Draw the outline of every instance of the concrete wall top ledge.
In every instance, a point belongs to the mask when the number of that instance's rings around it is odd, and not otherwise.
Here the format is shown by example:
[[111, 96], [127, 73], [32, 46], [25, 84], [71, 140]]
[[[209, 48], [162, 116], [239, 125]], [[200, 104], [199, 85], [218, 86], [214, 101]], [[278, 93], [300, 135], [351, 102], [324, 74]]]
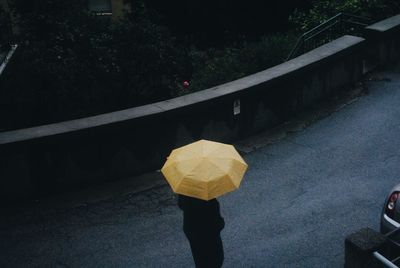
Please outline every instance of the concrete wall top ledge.
[[400, 14], [397, 15], [389, 18], [388, 18], [366, 27], [366, 31], [370, 31], [385, 32], [390, 31], [396, 29], [400, 29]]
[[[296, 72], [309, 67], [322, 61], [327, 60], [340, 53], [352, 49], [365, 41], [363, 38], [346, 35], [296, 58], [255, 74], [208, 89], [168, 100], [128, 109], [84, 118], [29, 128], [10, 131], [0, 133], [0, 145], [3, 145], [58, 135], [62, 135], [73, 132], [81, 131], [102, 126], [110, 125], [130, 120], [134, 120], [161, 113], [175, 110], [237, 93], [267, 82]], [[400, 21], [400, 14], [398, 18]]]

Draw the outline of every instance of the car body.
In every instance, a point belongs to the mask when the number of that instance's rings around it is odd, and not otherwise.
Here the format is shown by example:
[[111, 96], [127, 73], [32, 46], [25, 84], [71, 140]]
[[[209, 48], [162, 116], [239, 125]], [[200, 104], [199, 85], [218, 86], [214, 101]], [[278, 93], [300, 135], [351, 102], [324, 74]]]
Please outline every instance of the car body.
[[[400, 267], [400, 257], [399, 253], [400, 243], [400, 184], [393, 187], [387, 196], [382, 210], [381, 217], [380, 232], [385, 235], [388, 239], [386, 244], [384, 248], [377, 252], [374, 252], [374, 256], [380, 260], [385, 264], [385, 267]], [[395, 265], [397, 266], [390, 266]]]
[[385, 200], [384, 206], [382, 210], [381, 219], [380, 230], [382, 234], [386, 234], [400, 227], [400, 184], [398, 184], [391, 190]]

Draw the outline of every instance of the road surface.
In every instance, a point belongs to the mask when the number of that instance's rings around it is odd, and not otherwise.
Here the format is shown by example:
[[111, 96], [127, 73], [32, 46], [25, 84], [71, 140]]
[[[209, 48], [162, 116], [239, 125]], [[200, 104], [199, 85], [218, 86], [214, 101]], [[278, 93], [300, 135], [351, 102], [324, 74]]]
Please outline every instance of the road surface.
[[[391, 187], [400, 181], [400, 66], [374, 74], [367, 83], [368, 93], [359, 97], [355, 101], [308, 127], [267, 146], [262, 146], [244, 156], [250, 167], [240, 189], [221, 198], [220, 203], [226, 226], [222, 233], [225, 251], [225, 267], [342, 267], [344, 260], [344, 240], [347, 235], [365, 226], [378, 230], [380, 214], [384, 199]], [[0, 221], [0, 267], [194, 267], [188, 243], [182, 231], [182, 215], [176, 205], [176, 199], [167, 186], [159, 186], [153, 189], [136, 194], [121, 195], [110, 199], [76, 207], [60, 209], [52, 209], [49, 203], [45, 210], [33, 205], [16, 206], [11, 209], [4, 209]]]

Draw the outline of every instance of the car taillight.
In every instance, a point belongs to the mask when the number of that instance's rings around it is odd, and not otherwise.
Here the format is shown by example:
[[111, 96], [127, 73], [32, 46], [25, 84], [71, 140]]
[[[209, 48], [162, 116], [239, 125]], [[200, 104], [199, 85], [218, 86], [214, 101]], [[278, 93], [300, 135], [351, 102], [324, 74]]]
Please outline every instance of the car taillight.
[[397, 200], [400, 198], [400, 192], [393, 192], [390, 196], [386, 205], [386, 209], [385, 210], [387, 215], [392, 218], [395, 210]]

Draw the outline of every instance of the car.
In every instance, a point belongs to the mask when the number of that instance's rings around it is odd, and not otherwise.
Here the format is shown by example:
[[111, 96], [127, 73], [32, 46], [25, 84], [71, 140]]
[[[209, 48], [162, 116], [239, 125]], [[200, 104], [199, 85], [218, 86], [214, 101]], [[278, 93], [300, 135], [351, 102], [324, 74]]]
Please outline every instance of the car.
[[400, 227], [400, 184], [397, 184], [389, 193], [385, 201], [384, 206], [382, 210], [381, 216], [380, 231], [382, 234], [386, 234]]
[[400, 263], [400, 251], [399, 253], [400, 245], [400, 184], [398, 184], [390, 191], [385, 200], [381, 215], [380, 232], [385, 235], [388, 239], [384, 248], [383, 248], [377, 252], [374, 252], [374, 256], [384, 263], [386, 267], [399, 267]]

